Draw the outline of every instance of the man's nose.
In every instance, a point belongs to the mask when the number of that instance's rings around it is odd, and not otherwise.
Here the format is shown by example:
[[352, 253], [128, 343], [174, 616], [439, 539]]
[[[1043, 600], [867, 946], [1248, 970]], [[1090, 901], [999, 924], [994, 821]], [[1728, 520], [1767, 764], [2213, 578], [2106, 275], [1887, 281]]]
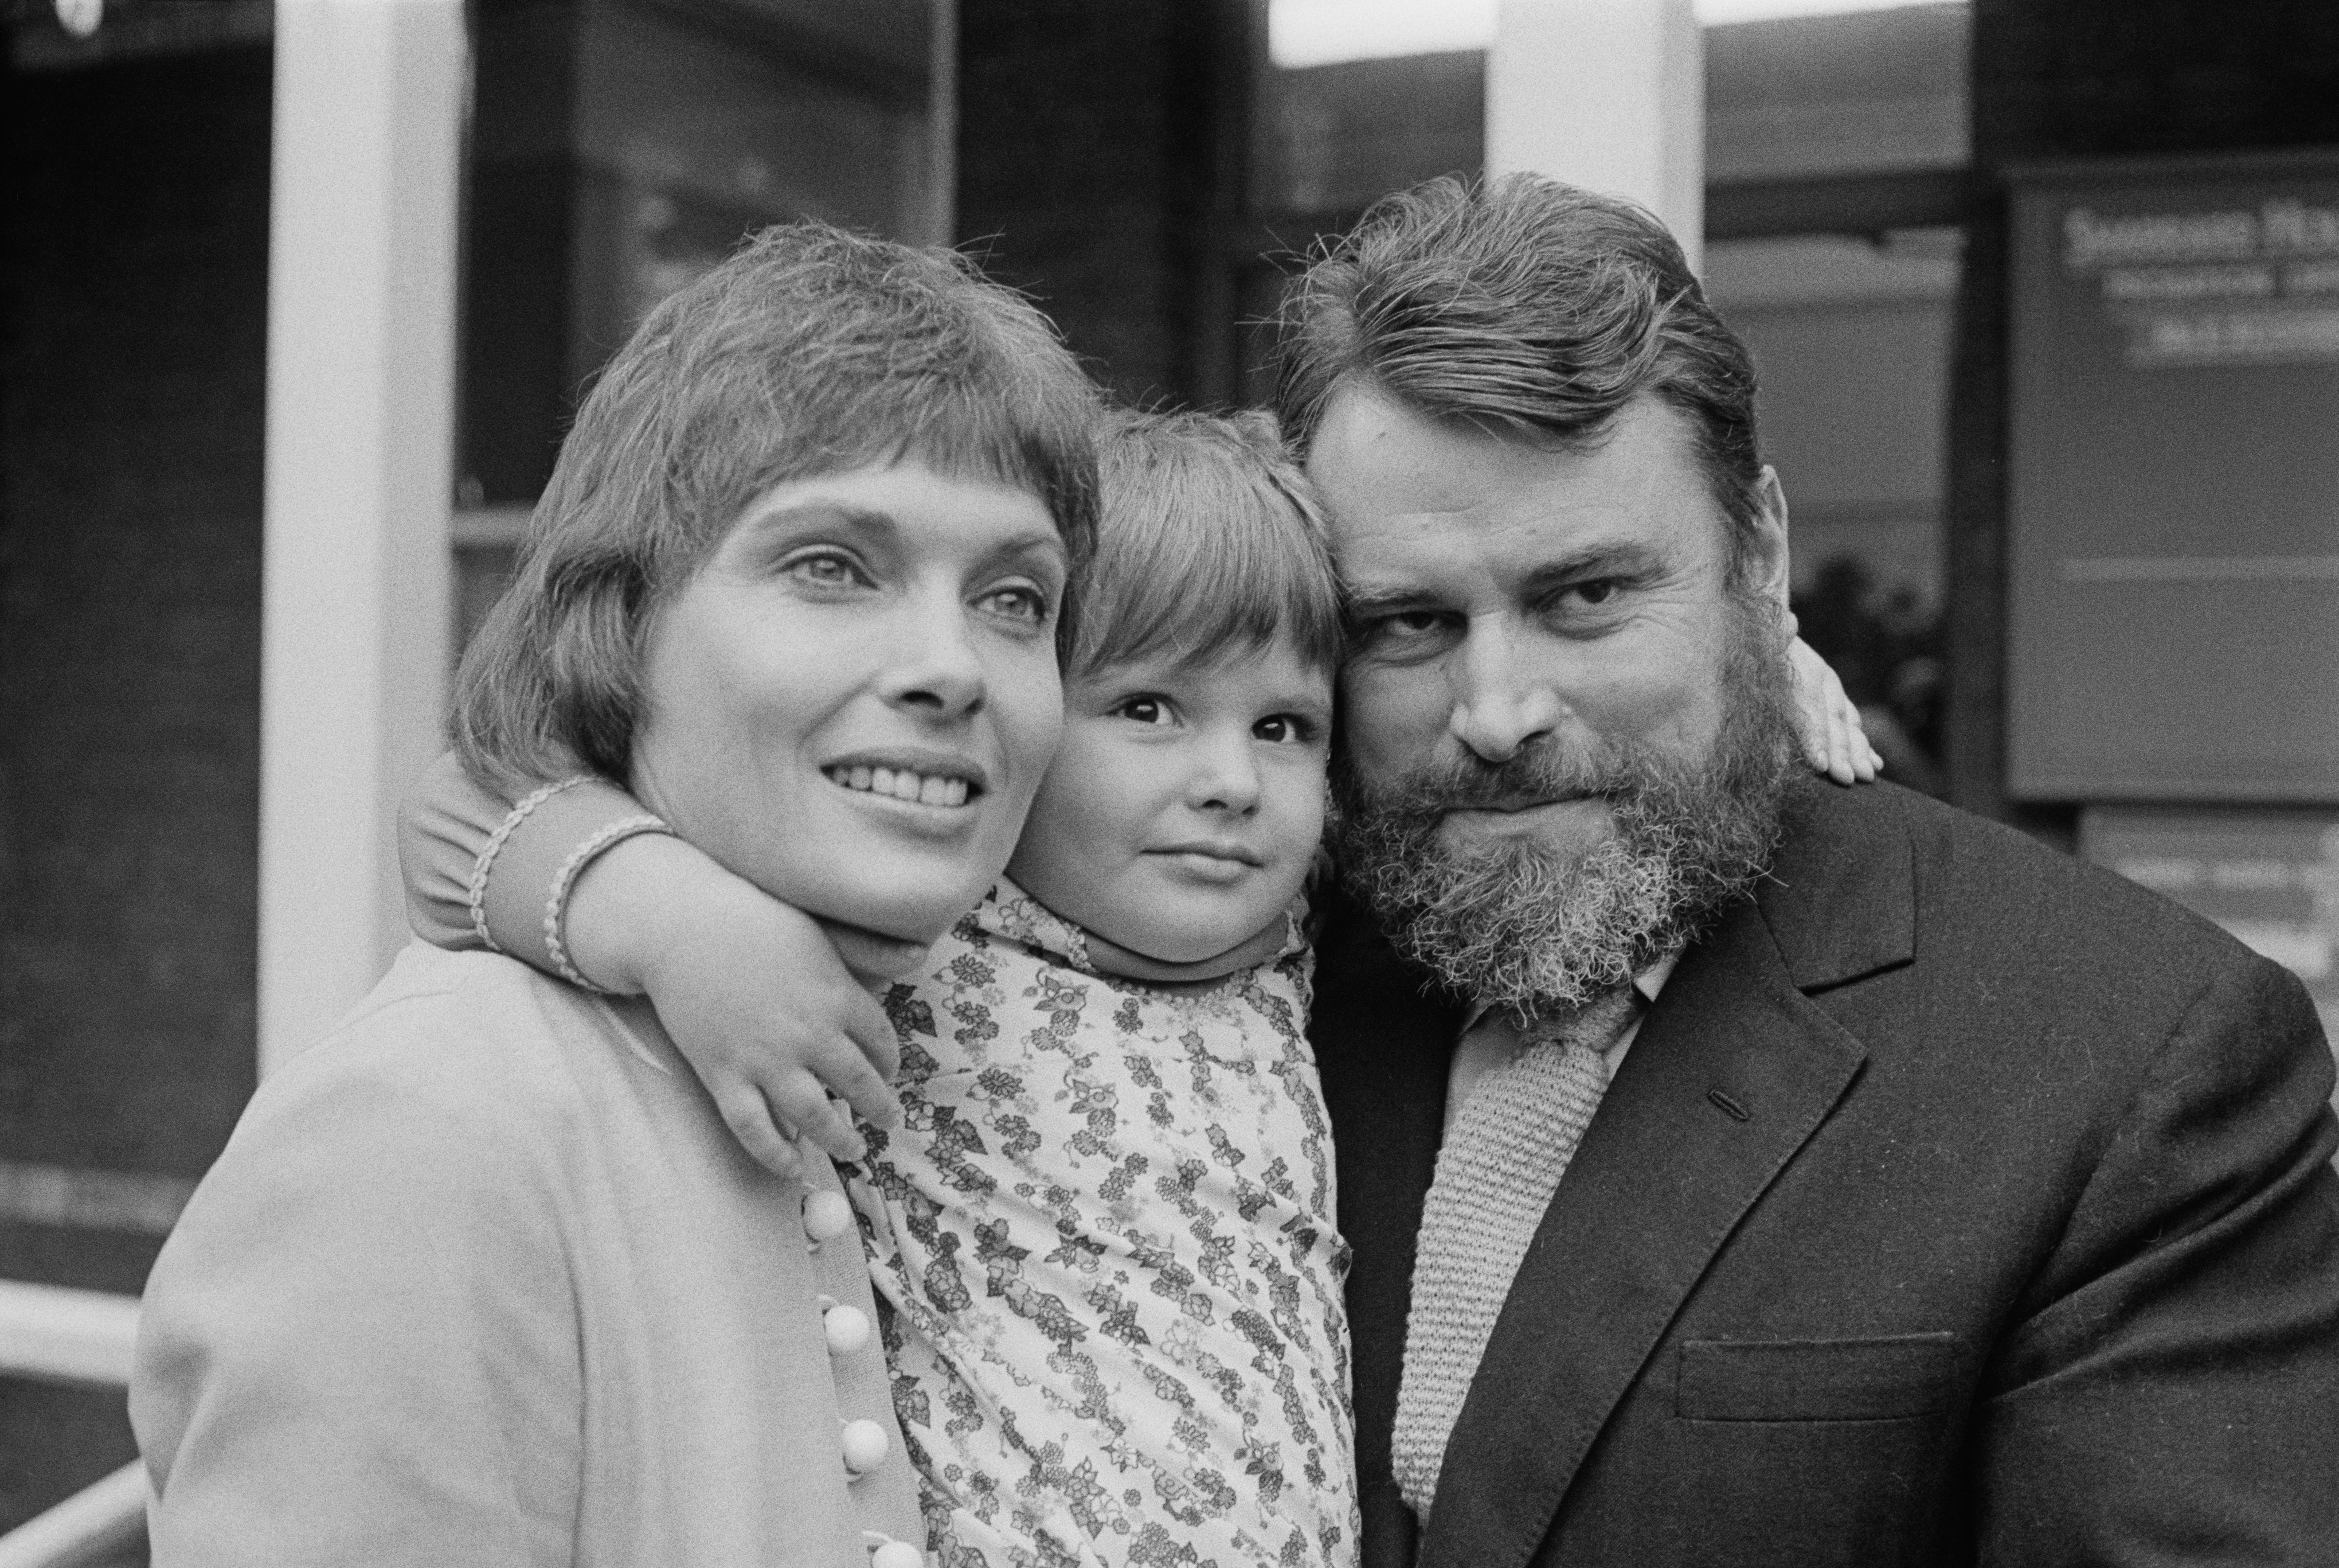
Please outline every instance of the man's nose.
[[1260, 775], [1248, 733], [1209, 736], [1199, 742], [1199, 753], [1187, 789], [1187, 804], [1197, 810], [1247, 815], [1258, 808], [1261, 791]]
[[959, 718], [981, 710], [987, 696], [984, 667], [971, 638], [965, 612], [954, 591], [947, 596], [914, 596], [902, 606], [891, 658], [878, 679], [879, 693], [887, 703], [930, 718]]
[[1505, 762], [1531, 741], [1553, 733], [1564, 720], [1564, 705], [1549, 683], [1526, 667], [1513, 628], [1505, 625], [1483, 622], [1472, 624], [1453, 666], [1454, 705], [1448, 722], [1451, 734], [1484, 762]]

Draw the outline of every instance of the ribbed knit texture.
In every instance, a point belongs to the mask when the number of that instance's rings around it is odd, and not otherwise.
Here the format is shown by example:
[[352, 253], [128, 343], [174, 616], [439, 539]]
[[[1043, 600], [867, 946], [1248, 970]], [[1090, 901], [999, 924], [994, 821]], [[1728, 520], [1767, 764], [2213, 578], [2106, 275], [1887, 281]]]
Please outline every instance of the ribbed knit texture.
[[1401, 1494], [1419, 1519], [1427, 1521], [1449, 1438], [1517, 1269], [1606, 1087], [1602, 1051], [1618, 1038], [1635, 1015], [1638, 997], [1628, 988], [1595, 1000], [1566, 1019], [1540, 1021], [1515, 1059], [1482, 1078], [1447, 1133], [1438, 1156], [1420, 1228], [1393, 1444], [1393, 1465]]

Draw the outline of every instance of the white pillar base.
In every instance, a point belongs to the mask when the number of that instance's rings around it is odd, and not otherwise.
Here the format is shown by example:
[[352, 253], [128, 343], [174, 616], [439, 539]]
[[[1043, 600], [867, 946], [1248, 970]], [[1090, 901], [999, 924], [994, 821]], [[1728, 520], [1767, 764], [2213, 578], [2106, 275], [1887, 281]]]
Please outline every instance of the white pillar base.
[[1697, 270], [1702, 261], [1704, 162], [1702, 38], [1690, 0], [1502, 0], [1487, 65], [1485, 160], [1489, 175], [1525, 169], [1643, 205], [1667, 225]]
[[395, 809], [405, 784], [440, 748], [449, 638], [449, 541], [460, 144], [468, 96], [468, 44], [461, 0], [279, 0], [276, 5], [265, 481], [261, 798], [259, 1036], [262, 1074], [323, 1034], [369, 990], [406, 936], [394, 848]]

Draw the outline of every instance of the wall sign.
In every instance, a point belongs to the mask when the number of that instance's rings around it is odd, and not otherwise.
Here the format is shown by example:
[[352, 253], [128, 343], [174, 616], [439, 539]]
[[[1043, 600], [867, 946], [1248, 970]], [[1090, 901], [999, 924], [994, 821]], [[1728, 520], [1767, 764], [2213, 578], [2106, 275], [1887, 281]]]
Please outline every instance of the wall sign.
[[2009, 784], [2017, 796], [2043, 799], [2339, 803], [2339, 158], [2044, 169], [2018, 176], [2014, 198]]

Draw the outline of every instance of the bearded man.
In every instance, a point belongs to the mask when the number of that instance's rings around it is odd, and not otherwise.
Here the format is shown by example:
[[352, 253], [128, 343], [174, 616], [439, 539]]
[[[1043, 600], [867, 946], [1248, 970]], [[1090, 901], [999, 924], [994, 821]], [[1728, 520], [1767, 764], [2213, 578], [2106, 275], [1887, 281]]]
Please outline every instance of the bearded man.
[[1788, 513], [1755, 440], [1752, 368], [1662, 228], [1640, 211], [1527, 176], [1473, 188], [1445, 181], [1390, 200], [1312, 265], [1287, 311], [1278, 409], [1324, 499], [1354, 602], [1355, 642], [1343, 680], [1338, 843], [1347, 885], [1320, 939], [1314, 1035], [1337, 1139], [1340, 1226], [1347, 1237], [1367, 1568], [1518, 1568], [1519, 1563], [2261, 1563], [2339, 1560], [2339, 1218], [2330, 1052], [2298, 982], [2171, 903], [1892, 786], [1845, 791], [1792, 775], [1781, 697]]

